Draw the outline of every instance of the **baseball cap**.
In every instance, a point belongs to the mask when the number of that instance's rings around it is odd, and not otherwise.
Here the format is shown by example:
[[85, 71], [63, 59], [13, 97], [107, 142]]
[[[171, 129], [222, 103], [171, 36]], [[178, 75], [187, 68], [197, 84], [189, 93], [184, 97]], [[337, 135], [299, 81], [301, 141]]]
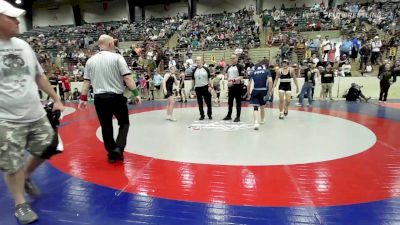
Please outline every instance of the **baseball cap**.
[[25, 15], [25, 10], [17, 8], [12, 5], [4, 0], [0, 0], [0, 14], [2, 14], [11, 17], [17, 17]]

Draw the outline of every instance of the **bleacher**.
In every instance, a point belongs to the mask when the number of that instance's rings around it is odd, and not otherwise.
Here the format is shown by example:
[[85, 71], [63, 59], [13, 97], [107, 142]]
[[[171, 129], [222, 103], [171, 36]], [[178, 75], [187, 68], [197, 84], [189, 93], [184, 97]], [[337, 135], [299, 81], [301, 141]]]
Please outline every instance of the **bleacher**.
[[[177, 49], [179, 50], [186, 49], [188, 45], [192, 45], [193, 50], [203, 51], [206, 50], [218, 50], [231, 49], [239, 47], [244, 48], [252, 48], [260, 46], [260, 42], [259, 35], [252, 30], [255, 26], [255, 22], [250, 13], [248, 12], [240, 12], [236, 13], [224, 13], [199, 16], [195, 18], [192, 22], [188, 24], [188, 28], [183, 33], [178, 41]], [[225, 36], [224, 39], [220, 39], [219, 36], [222, 32]], [[195, 39], [200, 43], [194, 46], [193, 42]], [[206, 39], [208, 36], [213, 39], [210, 41]]]

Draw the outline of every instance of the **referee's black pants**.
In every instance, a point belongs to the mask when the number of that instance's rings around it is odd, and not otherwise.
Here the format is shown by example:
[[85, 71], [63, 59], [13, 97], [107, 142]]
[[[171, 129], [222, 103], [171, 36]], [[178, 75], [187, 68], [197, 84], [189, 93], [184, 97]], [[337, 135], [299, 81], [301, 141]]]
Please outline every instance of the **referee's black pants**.
[[[126, 145], [128, 130], [129, 132], [129, 118], [127, 104], [127, 99], [121, 94], [107, 93], [102, 94], [96, 94], [94, 98], [94, 102], [96, 111], [102, 130], [102, 134], [105, 148], [110, 154], [115, 148], [119, 147], [122, 152], [124, 151]], [[113, 127], [112, 121], [114, 115], [118, 121], [119, 129], [118, 135], [116, 140], [114, 140]]]
[[242, 95], [243, 89], [242, 91], [243, 85], [241, 84], [235, 84], [229, 88], [228, 91], [228, 112], [227, 117], [229, 117], [229, 119], [232, 115], [233, 105], [234, 98], [236, 102], [236, 117], [239, 118], [240, 118], [241, 112], [241, 107]]
[[203, 97], [207, 107], [207, 115], [208, 117], [212, 117], [212, 106], [211, 101], [212, 97], [210, 92], [208, 90], [208, 85], [206, 85], [202, 87], [196, 87], [195, 89], [198, 105], [201, 118], [202, 117], [204, 117], [203, 101]]

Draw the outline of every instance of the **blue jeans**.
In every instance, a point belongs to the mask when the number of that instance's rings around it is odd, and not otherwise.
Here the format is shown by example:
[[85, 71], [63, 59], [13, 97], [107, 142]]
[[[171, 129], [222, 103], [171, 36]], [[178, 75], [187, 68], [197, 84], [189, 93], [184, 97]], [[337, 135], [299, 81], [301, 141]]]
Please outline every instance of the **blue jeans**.
[[309, 82], [305, 82], [301, 90], [301, 92], [299, 98], [299, 102], [302, 106], [303, 104], [304, 95], [307, 93], [307, 97], [308, 99], [309, 105], [312, 105], [313, 98], [312, 97], [312, 90], [313, 84]]

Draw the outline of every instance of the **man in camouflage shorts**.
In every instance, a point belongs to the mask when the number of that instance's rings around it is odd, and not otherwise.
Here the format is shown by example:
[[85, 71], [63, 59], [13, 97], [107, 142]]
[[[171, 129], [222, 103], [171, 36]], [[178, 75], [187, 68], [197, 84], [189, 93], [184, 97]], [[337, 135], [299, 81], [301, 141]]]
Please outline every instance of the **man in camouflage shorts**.
[[[40, 158], [53, 139], [54, 132], [47, 118], [39, 97], [38, 88], [48, 94], [54, 101], [54, 110], [64, 110], [59, 96], [55, 92], [44, 74], [44, 72], [38, 61], [34, 52], [31, 48], [28, 43], [15, 37], [19, 34], [19, 24], [17, 17], [22, 16], [26, 11], [14, 7], [5, 1], [0, 0], [0, 170], [4, 171], [4, 179], [15, 201], [15, 215], [20, 223], [25, 224], [30, 223], [38, 219], [37, 215], [26, 201], [24, 194], [24, 188], [26, 189], [34, 185], [29, 179], [30, 174], [45, 160]], [[27, 148], [33, 157], [25, 165], [24, 160], [24, 153]]]

